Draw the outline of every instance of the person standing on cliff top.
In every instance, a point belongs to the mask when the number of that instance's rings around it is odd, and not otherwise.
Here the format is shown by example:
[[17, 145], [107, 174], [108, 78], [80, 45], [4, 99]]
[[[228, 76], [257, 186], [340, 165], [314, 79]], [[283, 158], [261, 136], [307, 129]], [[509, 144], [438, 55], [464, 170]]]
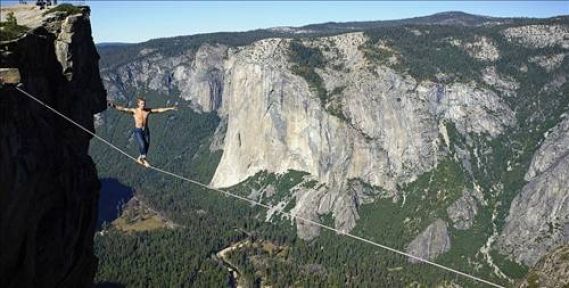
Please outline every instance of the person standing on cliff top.
[[174, 110], [177, 110], [177, 107], [159, 108], [147, 108], [145, 99], [141, 98], [137, 98], [137, 108], [129, 108], [118, 106], [111, 102], [107, 102], [109, 106], [119, 111], [132, 114], [135, 122], [135, 127], [133, 131], [137, 142], [139, 146], [140, 155], [137, 159], [138, 162], [148, 168], [150, 165], [146, 158], [149, 147], [150, 141], [150, 133], [148, 127], [148, 118], [149, 114], [154, 113], [161, 113]]

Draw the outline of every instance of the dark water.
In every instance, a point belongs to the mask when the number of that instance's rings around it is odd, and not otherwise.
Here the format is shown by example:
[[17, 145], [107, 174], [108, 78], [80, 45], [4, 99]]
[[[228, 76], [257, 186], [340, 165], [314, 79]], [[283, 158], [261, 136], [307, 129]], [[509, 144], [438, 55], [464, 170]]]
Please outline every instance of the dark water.
[[111, 178], [102, 178], [100, 181], [102, 185], [99, 202], [98, 211], [97, 230], [100, 230], [103, 223], [105, 222], [109, 223], [116, 219], [119, 215], [122, 205], [130, 200], [133, 196], [133, 189], [120, 183], [117, 179]]

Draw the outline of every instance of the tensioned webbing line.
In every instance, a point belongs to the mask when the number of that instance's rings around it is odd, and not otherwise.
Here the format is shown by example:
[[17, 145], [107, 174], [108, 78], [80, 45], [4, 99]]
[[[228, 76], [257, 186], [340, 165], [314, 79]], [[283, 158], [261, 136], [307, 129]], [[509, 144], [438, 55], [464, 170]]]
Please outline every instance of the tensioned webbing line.
[[[322, 228], [377, 247], [396, 253], [436, 267], [471, 279], [498, 288], [505, 288], [498, 284], [454, 269], [402, 251], [378, 243], [335, 228], [307, 218], [288, 212], [276, 209], [276, 213], [290, 217]], [[136, 158], [130, 155], [110, 142], [84, 127], [73, 120], [22, 89], [20, 85], [15, 88], [28, 97], [66, 120], [125, 156], [138, 163]], [[227, 196], [242, 200], [268, 209], [274, 209], [274, 206], [265, 204], [227, 191], [212, 187], [202, 183], [157, 167], [151, 166], [147, 168], [163, 174], [169, 175], [175, 178], [195, 184], [209, 190], [215, 191], [223, 194]]]

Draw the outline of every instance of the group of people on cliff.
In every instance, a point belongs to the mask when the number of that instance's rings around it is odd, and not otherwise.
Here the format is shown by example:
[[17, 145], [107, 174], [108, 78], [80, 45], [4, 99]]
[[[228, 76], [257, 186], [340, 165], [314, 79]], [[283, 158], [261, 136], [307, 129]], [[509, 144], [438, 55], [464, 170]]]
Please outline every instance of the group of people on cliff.
[[[40, 9], [44, 9], [46, 6], [57, 5], [57, 0], [36, 0], [35, 3], [35, 5], [40, 7]], [[28, 4], [28, 1], [26, 0], [19, 0], [19, 4]]]

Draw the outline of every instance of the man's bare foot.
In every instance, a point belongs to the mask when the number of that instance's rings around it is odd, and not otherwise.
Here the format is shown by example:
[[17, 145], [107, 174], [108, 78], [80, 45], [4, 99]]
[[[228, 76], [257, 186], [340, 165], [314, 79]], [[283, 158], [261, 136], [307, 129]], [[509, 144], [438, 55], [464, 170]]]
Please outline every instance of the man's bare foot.
[[146, 159], [147, 158], [143, 156], [139, 156], [136, 160], [138, 163], [148, 168], [150, 165]]
[[141, 162], [141, 164], [148, 168], [149, 166], [150, 168], [150, 165], [148, 161], [147, 162], [146, 158], [142, 158], [140, 162]]

